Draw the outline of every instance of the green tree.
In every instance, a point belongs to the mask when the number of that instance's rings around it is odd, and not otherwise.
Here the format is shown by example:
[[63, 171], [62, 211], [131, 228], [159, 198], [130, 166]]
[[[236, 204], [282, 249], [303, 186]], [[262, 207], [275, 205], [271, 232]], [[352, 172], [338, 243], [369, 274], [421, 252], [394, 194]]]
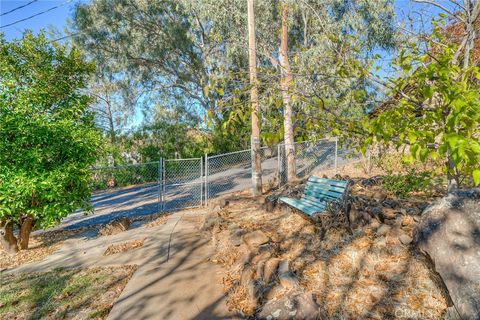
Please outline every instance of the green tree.
[[[256, 0], [255, 9], [258, 13], [256, 23], [259, 94], [262, 116], [262, 135], [265, 141], [274, 142], [287, 138], [284, 134], [293, 126], [293, 135], [289, 134], [288, 140], [328, 135], [332, 129], [330, 118], [324, 115], [323, 106], [331, 107], [337, 116], [359, 119], [364, 112], [363, 107], [351, 102], [356, 100], [365, 103], [372, 98], [373, 91], [368, 91], [369, 84], [365, 77], [357, 76], [348, 78], [339, 76], [345, 65], [353, 61], [365, 67], [370, 66], [374, 50], [378, 48], [391, 49], [395, 47], [395, 36], [393, 2], [389, 0], [359, 1], [328, 0], [324, 1]], [[250, 88], [247, 81], [239, 81], [238, 73], [246, 73], [245, 61], [247, 52], [245, 43], [247, 33], [246, 8], [244, 0], [222, 1], [205, 0], [189, 2], [202, 21], [208, 21], [210, 38], [222, 40], [227, 68], [231, 71], [212, 75], [223, 79], [213, 83], [216, 87], [219, 82], [226, 85], [220, 106], [228, 104], [236, 106], [240, 105], [238, 115], [228, 120], [242, 120], [249, 110], [238, 102], [244, 99], [244, 92]]]
[[[50, 43], [42, 31], [37, 37], [30, 32], [26, 32], [22, 39], [8, 42], [1, 36], [0, 43], [0, 142], [0, 240], [9, 253], [13, 253], [20, 249], [28, 248], [29, 236], [32, 228], [49, 228], [79, 207], [88, 208], [90, 192], [91, 167], [95, 162], [100, 142], [99, 132], [94, 128], [93, 116], [87, 111], [90, 99], [86, 94], [80, 91], [87, 86], [89, 78], [94, 71], [94, 64], [86, 62], [78, 50], [74, 47], [70, 49], [55, 43]], [[15, 226], [18, 226], [18, 237], [14, 235]]]
[[[426, 45], [427, 51], [421, 51], [418, 43], [411, 44], [408, 50], [402, 50], [395, 64], [400, 74], [398, 78], [389, 79], [391, 94], [391, 102], [382, 110], [377, 110], [369, 121], [365, 121], [365, 127], [370, 137], [364, 140], [365, 145], [377, 142], [388, 145], [393, 144], [399, 149], [409, 148], [410, 154], [404, 159], [408, 162], [419, 161], [424, 162], [430, 158], [443, 160], [445, 172], [448, 178], [449, 190], [454, 190], [461, 182], [463, 177], [470, 176], [476, 185], [480, 185], [480, 68], [468, 61], [473, 57], [467, 49], [470, 45], [459, 45], [453, 42], [445, 35], [443, 23], [434, 22], [433, 31]], [[466, 34], [465, 38], [476, 39]]]

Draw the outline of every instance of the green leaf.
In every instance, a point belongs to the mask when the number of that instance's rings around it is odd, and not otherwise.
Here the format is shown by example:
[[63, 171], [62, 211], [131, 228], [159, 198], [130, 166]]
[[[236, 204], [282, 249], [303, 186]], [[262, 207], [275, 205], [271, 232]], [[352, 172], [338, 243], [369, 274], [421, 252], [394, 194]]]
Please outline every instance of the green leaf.
[[413, 144], [417, 141], [417, 137], [415, 133], [410, 131], [410, 132], [407, 133], [408, 138], [410, 143]]
[[476, 186], [480, 185], [480, 169], [476, 169], [474, 170], [473, 170], [472, 174], [474, 182]]

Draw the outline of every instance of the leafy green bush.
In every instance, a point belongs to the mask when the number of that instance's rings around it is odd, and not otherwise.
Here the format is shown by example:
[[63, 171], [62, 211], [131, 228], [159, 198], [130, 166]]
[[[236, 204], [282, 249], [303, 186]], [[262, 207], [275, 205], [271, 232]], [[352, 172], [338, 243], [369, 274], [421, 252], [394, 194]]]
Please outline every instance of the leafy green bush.
[[[460, 185], [462, 176], [471, 176], [475, 185], [480, 185], [480, 75], [480, 67], [467, 60], [460, 64], [457, 58], [463, 49], [445, 38], [443, 20], [441, 24], [434, 22], [431, 37], [427, 47], [436, 49], [425, 52], [419, 48], [417, 43], [412, 43], [400, 52], [399, 57], [393, 63], [399, 77], [390, 79], [391, 87], [391, 105], [379, 110], [377, 114], [373, 114], [364, 123], [364, 127], [369, 134], [368, 138], [363, 136], [364, 147], [377, 143], [389, 145], [394, 144], [398, 151], [408, 146], [409, 154], [403, 159], [408, 163], [412, 164], [416, 162], [426, 163], [429, 159], [443, 163], [443, 170], [447, 175], [450, 191]], [[438, 46], [438, 43], [449, 43], [449, 45]]]
[[[89, 97], [79, 90], [86, 88], [89, 78], [94, 70], [94, 64], [85, 61], [78, 50], [49, 42], [42, 32], [37, 37], [27, 31], [22, 39], [9, 42], [0, 36], [0, 212], [0, 241], [10, 253], [27, 248], [30, 231], [35, 227], [47, 228], [57, 224], [61, 219], [80, 207], [88, 209], [89, 205], [91, 174], [90, 167], [95, 163], [100, 145], [100, 135], [94, 126], [93, 117], [88, 110]], [[20, 232], [17, 240], [13, 233], [13, 225], [18, 225]]]
[[401, 174], [387, 175], [382, 178], [382, 184], [386, 190], [390, 191], [394, 193], [401, 198], [405, 198], [409, 193], [414, 192], [418, 192], [427, 191], [434, 173], [429, 172], [422, 172], [418, 173], [413, 171], [411, 171], [406, 174]]

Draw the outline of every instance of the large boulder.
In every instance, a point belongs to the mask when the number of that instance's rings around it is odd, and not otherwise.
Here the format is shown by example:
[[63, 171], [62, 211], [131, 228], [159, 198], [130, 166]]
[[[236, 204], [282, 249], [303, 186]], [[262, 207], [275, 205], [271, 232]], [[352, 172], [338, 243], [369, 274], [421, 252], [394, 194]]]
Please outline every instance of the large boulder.
[[480, 319], [480, 187], [475, 189], [465, 190], [450, 194], [436, 202], [425, 210], [415, 231], [414, 242], [419, 248], [430, 257], [434, 264], [436, 270], [441, 276], [462, 319]]
[[269, 237], [264, 234], [261, 230], [257, 230], [243, 235], [242, 238], [243, 242], [251, 249], [249, 250], [254, 250], [258, 248], [259, 246], [267, 243], [270, 241]]

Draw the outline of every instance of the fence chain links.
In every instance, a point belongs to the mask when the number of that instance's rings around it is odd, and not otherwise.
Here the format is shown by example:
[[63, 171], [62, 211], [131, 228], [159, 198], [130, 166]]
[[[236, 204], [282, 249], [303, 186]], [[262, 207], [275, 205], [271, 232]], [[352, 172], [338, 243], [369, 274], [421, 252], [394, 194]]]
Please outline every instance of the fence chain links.
[[[105, 191], [120, 190], [117, 192], [131, 192], [133, 199], [127, 198], [129, 202], [136, 201], [149, 208], [148, 213], [198, 207], [208, 204], [209, 199], [226, 194], [251, 188], [252, 158], [251, 149], [222, 154], [189, 159], [165, 159], [155, 162], [108, 167], [93, 169], [93, 187], [95, 191]], [[338, 150], [338, 143], [336, 139], [323, 139], [323, 140], [295, 143], [295, 161], [297, 177], [303, 178], [311, 174], [315, 170], [326, 170], [337, 169], [339, 162], [347, 163], [345, 150]], [[260, 152], [262, 163], [262, 184], [268, 188], [283, 186], [287, 181], [287, 162], [284, 144], [279, 144], [273, 147], [260, 147]]]

